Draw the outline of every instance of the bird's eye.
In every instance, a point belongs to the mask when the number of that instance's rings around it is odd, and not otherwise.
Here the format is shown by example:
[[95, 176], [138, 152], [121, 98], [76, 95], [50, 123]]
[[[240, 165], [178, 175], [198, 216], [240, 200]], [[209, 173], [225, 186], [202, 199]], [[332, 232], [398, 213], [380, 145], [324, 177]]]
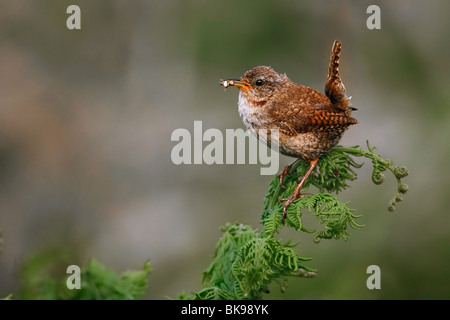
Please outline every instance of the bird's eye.
[[256, 79], [256, 84], [257, 86], [261, 86], [262, 85], [264, 81], [262, 79], [258, 79], [257, 81]]

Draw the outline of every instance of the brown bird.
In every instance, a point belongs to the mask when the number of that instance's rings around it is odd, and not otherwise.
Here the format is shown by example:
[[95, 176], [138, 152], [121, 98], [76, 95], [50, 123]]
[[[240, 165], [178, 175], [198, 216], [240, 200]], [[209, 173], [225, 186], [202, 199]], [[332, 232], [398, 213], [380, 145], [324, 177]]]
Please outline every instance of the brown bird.
[[[280, 201], [285, 201], [283, 209], [283, 222], [286, 216], [288, 206], [302, 195], [300, 192], [306, 181], [317, 165], [319, 158], [335, 146], [349, 126], [359, 122], [350, 116], [355, 109], [350, 104], [350, 100], [347, 96], [339, 75], [339, 63], [341, 48], [341, 43], [335, 41], [332, 48], [328, 76], [325, 87], [325, 94], [319, 92], [314, 89], [295, 83], [284, 74], [279, 74], [270, 67], [266, 66], [258, 66], [248, 71], [239, 79], [223, 80], [219, 83], [226, 88], [231, 85], [240, 89], [238, 107], [240, 113], [247, 128], [259, 135], [259, 130], [263, 129], [267, 130], [278, 129], [279, 137], [278, 145], [281, 153], [298, 159], [286, 167], [279, 175], [280, 183], [283, 187], [283, 179], [288, 173], [292, 165], [299, 160], [310, 164], [309, 168], [290, 197]], [[271, 143], [269, 136], [266, 142]]]

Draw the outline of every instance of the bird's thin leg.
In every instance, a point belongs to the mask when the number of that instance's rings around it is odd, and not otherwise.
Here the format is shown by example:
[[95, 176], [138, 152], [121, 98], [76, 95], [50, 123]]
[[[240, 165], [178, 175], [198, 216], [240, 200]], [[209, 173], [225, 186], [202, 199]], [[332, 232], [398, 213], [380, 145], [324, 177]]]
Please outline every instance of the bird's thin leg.
[[289, 172], [293, 165], [301, 159], [296, 159], [295, 161], [290, 164], [286, 166], [280, 174], [278, 174], [279, 182], [280, 185], [284, 190], [285, 188], [283, 181], [284, 177], [289, 175]]
[[285, 217], [286, 219], [287, 210], [288, 206], [297, 199], [302, 196], [300, 192], [302, 188], [309, 176], [315, 168], [317, 166], [318, 162], [319, 159], [315, 159], [311, 161], [310, 162], [310, 166], [308, 170], [292, 194], [289, 198], [284, 198], [279, 201], [283, 202], [285, 201], [283, 208], [283, 213], [282, 220], [284, 223]]

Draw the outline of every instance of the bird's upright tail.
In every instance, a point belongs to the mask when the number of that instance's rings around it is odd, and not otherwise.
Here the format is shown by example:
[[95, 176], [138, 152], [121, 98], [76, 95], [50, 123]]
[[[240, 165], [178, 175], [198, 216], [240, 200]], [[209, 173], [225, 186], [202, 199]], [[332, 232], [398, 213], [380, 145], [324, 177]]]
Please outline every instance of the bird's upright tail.
[[333, 45], [330, 58], [329, 72], [325, 87], [325, 93], [326, 95], [337, 109], [342, 110], [348, 116], [350, 116], [351, 112], [357, 109], [351, 107], [350, 103], [350, 99], [346, 95], [345, 87], [342, 82], [339, 73], [339, 64], [341, 49], [341, 43], [336, 40]]

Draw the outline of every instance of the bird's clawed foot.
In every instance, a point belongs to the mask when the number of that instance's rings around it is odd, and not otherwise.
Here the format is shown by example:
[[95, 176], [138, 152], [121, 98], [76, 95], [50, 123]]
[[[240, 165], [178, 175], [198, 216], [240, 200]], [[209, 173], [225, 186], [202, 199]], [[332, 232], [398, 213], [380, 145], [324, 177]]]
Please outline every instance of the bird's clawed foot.
[[284, 177], [289, 175], [289, 171], [291, 167], [291, 165], [287, 165], [287, 167], [286, 165], [282, 172], [278, 174], [279, 182], [280, 185], [284, 190], [285, 188], [283, 181]]
[[292, 167], [299, 159], [296, 160], [290, 164], [286, 166], [280, 174], [278, 174], [279, 182], [280, 186], [284, 189], [285, 189], [285, 186], [283, 182], [285, 176], [289, 176], [289, 172]]

